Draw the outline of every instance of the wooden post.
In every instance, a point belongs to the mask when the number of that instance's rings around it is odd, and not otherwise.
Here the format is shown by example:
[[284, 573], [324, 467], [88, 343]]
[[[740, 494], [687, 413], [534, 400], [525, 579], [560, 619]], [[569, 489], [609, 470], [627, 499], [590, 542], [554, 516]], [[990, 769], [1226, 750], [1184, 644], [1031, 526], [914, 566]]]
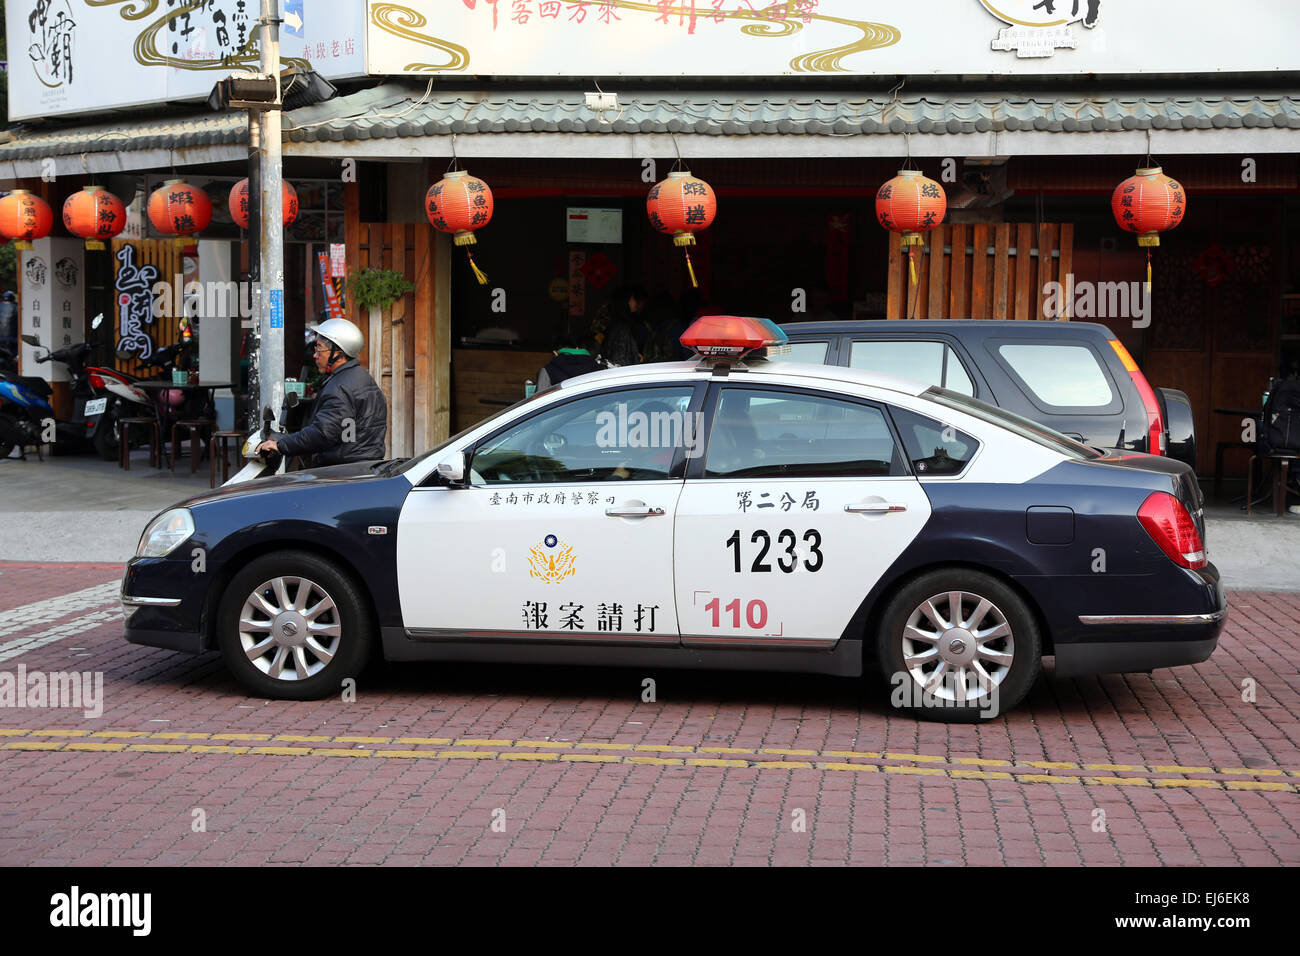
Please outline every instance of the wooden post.
[[1014, 304], [1014, 320], [1030, 320], [1032, 278], [1034, 273], [1031, 252], [1034, 230], [1033, 224], [1019, 223], [1017, 229]]
[[1010, 274], [1009, 261], [1009, 247], [1011, 228], [1010, 223], [998, 223], [995, 228], [995, 245], [992, 299], [992, 318], [996, 320], [1005, 320], [1008, 316], [1008, 286]]
[[966, 279], [966, 241], [967, 227], [963, 224], [953, 224], [950, 228], [951, 262], [949, 285], [949, 318], [956, 319], [969, 318]]
[[431, 439], [435, 444], [450, 437], [452, 388], [451, 379], [452, 335], [451, 330], [451, 259], [452, 245], [450, 236], [439, 232], [433, 242], [434, 335], [432, 356], [433, 382], [432, 394], [433, 402], [430, 414]]
[[971, 288], [969, 316], [974, 319], [989, 319], [988, 286], [989, 260], [988, 252], [990, 226], [983, 224], [973, 226], [973, 240], [974, 251], [971, 266]]
[[931, 319], [946, 319], [947, 300], [945, 284], [947, 263], [945, 259], [944, 246], [950, 231], [948, 226], [941, 225], [929, 233], [931, 254], [927, 309], [927, 317]]
[[[1058, 270], [1058, 279], [1064, 290], [1072, 272], [1073, 236], [1074, 227], [1072, 223], [1065, 223], [1060, 225], [1060, 235], [1059, 244], [1060, 254]], [[1072, 316], [1072, 302], [1067, 299], [1064, 303], [1064, 307], [1059, 318], [1063, 321], [1069, 321]]]
[[[390, 311], [391, 387], [391, 430], [390, 439], [393, 457], [410, 457], [406, 438], [410, 425], [411, 410], [407, 388], [405, 338], [405, 329], [407, 296], [402, 296], [391, 304]], [[405, 276], [405, 224], [390, 224], [390, 238], [392, 249], [392, 270]]]
[[1057, 243], [1057, 224], [1044, 223], [1039, 225], [1038, 234], [1038, 247], [1039, 251], [1036, 288], [1031, 299], [1035, 306], [1034, 320], [1045, 319], [1043, 308], [1046, 296], [1045, 288], [1048, 283], [1054, 280], [1055, 263], [1052, 253]]
[[415, 225], [414, 244], [414, 312], [412, 317], [414, 337], [413, 352], [414, 379], [413, 386], [413, 434], [414, 454], [421, 454], [434, 445], [431, 424], [433, 376], [434, 322], [434, 277], [431, 241], [432, 225]]
[[900, 249], [898, 236], [892, 232], [888, 235], [887, 296], [887, 319], [893, 320], [906, 317], [904, 283], [908, 281], [902, 274], [906, 269]]

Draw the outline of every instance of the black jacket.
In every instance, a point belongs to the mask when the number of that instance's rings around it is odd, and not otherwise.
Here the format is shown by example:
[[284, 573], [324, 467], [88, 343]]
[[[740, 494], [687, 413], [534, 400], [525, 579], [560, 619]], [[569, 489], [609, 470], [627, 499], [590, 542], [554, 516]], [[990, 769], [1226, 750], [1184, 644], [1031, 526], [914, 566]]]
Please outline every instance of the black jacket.
[[603, 369], [608, 367], [585, 351], [580, 354], [558, 354], [540, 371], [537, 382], [538, 392], [569, 378]]
[[283, 455], [315, 455], [318, 464], [327, 465], [385, 458], [387, 408], [383, 394], [372, 378], [356, 359], [350, 359], [326, 378], [307, 421], [300, 431], [277, 439], [278, 448]]

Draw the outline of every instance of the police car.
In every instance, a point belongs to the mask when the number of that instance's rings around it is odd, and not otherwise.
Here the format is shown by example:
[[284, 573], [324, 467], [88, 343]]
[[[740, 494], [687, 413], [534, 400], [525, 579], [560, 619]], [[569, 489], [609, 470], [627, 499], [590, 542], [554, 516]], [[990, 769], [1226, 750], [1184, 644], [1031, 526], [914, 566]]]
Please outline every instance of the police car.
[[1094, 449], [1001, 409], [944, 389], [846, 368], [766, 361], [764, 350], [785, 340], [768, 320], [716, 315], [698, 320], [681, 339], [699, 361], [618, 368], [574, 378], [502, 411], [418, 458], [321, 468], [214, 490], [160, 514], [146, 528], [121, 584], [128, 642], [195, 653], [219, 649], [233, 675], [256, 695], [307, 700], [334, 693], [376, 653], [389, 660], [496, 661], [801, 671], [854, 677], [879, 672], [895, 688], [889, 700], [924, 717], [958, 721], [1009, 710], [1022, 699], [1051, 655], [1057, 677], [1197, 663], [1212, 654], [1227, 611], [1218, 573], [1207, 561], [1200, 493], [1190, 469], [1165, 457]]

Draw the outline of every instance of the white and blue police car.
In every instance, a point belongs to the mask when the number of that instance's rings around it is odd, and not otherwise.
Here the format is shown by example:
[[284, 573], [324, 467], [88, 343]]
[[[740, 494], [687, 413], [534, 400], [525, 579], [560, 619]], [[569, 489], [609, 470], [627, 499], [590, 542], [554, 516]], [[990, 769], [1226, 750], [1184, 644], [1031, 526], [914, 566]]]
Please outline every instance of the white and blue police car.
[[1212, 654], [1227, 613], [1224, 591], [1206, 555], [1201, 494], [1189, 467], [1164, 457], [1092, 448], [988, 404], [938, 388], [853, 369], [766, 361], [763, 350], [785, 340], [768, 320], [713, 315], [696, 321], [681, 339], [699, 361], [616, 368], [568, 380], [497, 414], [416, 458], [306, 470], [203, 493], [157, 516], [147, 527], [122, 583], [127, 641], [196, 654], [217, 649], [242, 685], [266, 698], [311, 699], [334, 693], [376, 653], [388, 659], [696, 667], [884, 676], [895, 685], [894, 703], [929, 718], [970, 719], [1014, 708], [1052, 655], [1057, 677], [1193, 664]]

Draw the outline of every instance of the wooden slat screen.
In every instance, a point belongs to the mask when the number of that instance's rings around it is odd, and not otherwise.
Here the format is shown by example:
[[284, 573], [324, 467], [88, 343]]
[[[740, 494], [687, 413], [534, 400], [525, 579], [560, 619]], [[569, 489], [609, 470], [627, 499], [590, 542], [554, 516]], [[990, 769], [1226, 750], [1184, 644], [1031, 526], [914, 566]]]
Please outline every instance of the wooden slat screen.
[[392, 223], [361, 223], [356, 226], [355, 247], [348, 248], [350, 268], [388, 268], [403, 274], [417, 288], [384, 309], [374, 309], [367, 313], [349, 310], [366, 335], [366, 348], [360, 358], [384, 393], [389, 412], [387, 442], [389, 456], [407, 457], [424, 452], [449, 436], [450, 420], [447, 383], [450, 361], [449, 317], [445, 308], [437, 312], [437, 253], [445, 237], [435, 236], [428, 224]]
[[926, 244], [913, 250], [917, 281], [910, 282], [908, 259], [896, 240], [890, 243], [887, 290], [887, 318], [892, 319], [1008, 319], [1025, 320], [1042, 318], [1046, 284], [1064, 280], [1073, 263], [1073, 224], [998, 223], [994, 224], [946, 224], [926, 234]]

